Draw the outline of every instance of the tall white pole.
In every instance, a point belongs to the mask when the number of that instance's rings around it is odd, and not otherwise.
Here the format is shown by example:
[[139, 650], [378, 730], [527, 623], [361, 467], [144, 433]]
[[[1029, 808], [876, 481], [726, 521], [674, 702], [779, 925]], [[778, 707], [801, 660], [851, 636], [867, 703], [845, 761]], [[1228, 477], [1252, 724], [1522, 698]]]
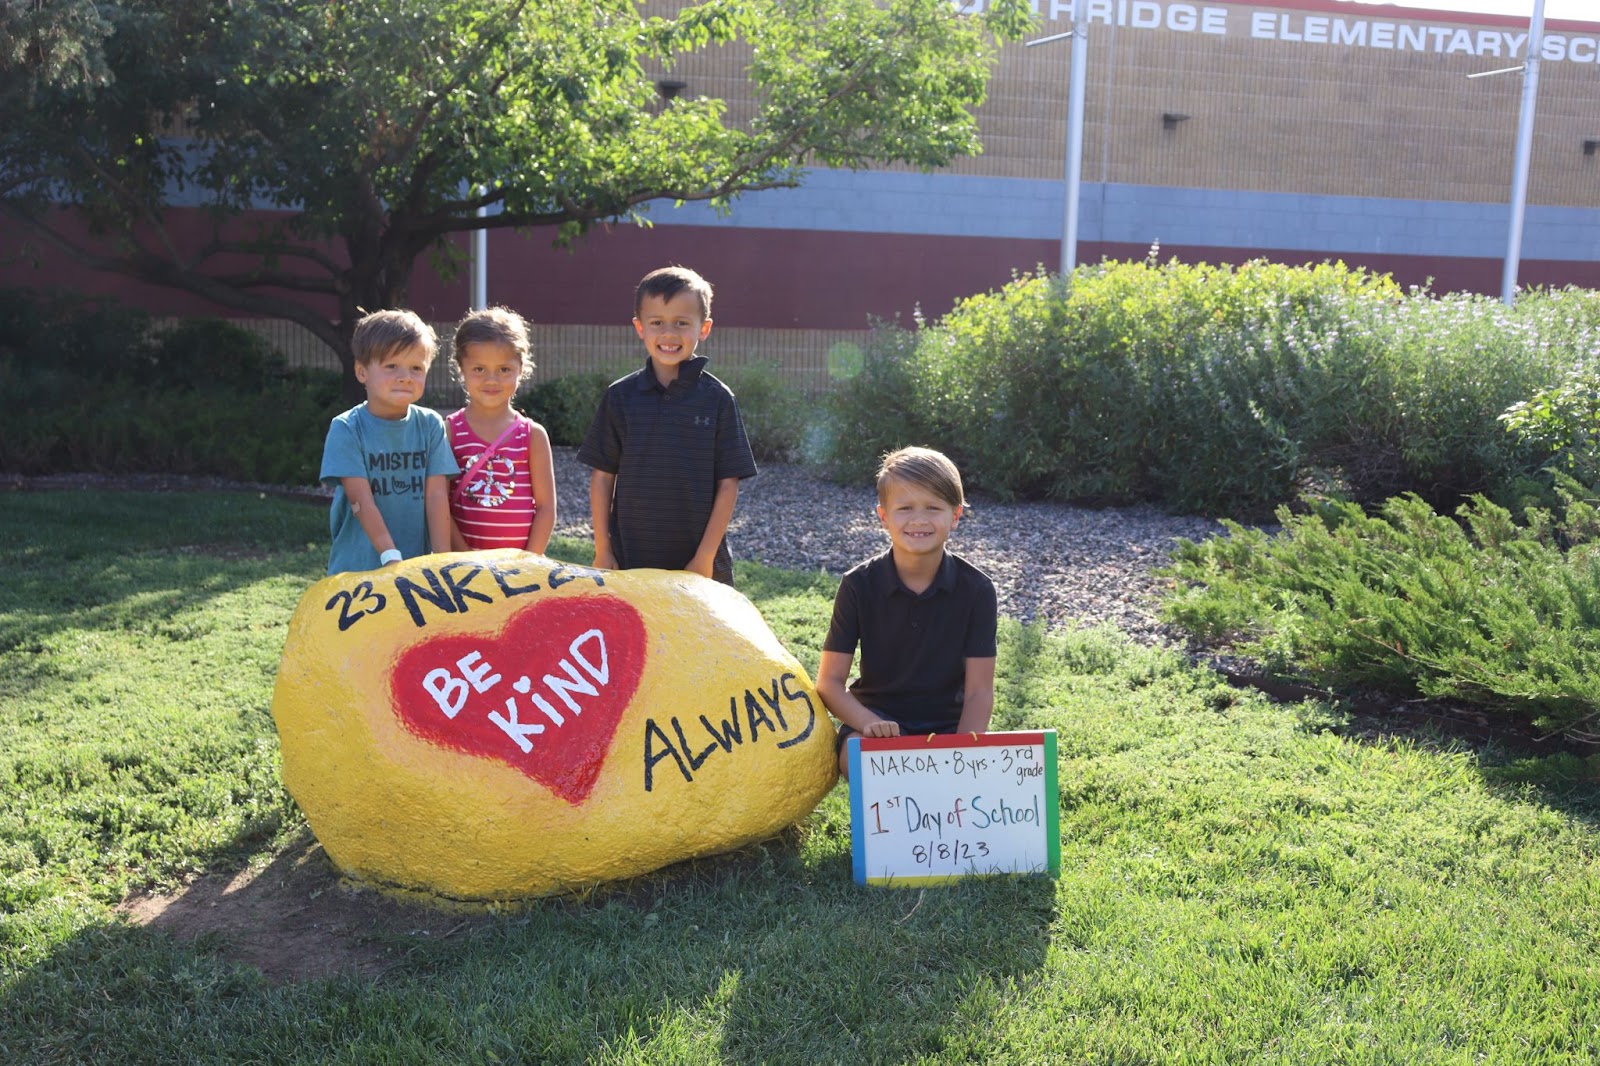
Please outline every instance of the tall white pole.
[[1085, 3], [1079, 0], [1074, 5], [1074, 19], [1070, 58], [1069, 107], [1065, 173], [1065, 215], [1060, 257], [1060, 271], [1063, 276], [1071, 274], [1077, 264], [1077, 251], [1086, 83], [1087, 53]]
[[[487, 307], [487, 231], [483, 227], [472, 231], [471, 256], [470, 302], [472, 310], [481, 310]], [[474, 213], [480, 219], [488, 217], [487, 206], [479, 206]], [[480, 195], [486, 190], [480, 185], [476, 190]]]
[[1502, 302], [1510, 306], [1514, 301], [1519, 268], [1531, 152], [1544, 17], [1544, 0], [1534, 0], [1534, 8], [1529, 32], [1512, 185], [1508, 241], [1503, 270], [1501, 296]]
[[1073, 27], [1071, 31], [1028, 41], [1025, 46], [1031, 47], [1070, 37], [1072, 41], [1070, 57], [1068, 119], [1064, 172], [1064, 217], [1059, 260], [1059, 268], [1062, 275], [1069, 275], [1076, 267], [1087, 64], [1086, 5], [1082, 0], [1073, 0]]

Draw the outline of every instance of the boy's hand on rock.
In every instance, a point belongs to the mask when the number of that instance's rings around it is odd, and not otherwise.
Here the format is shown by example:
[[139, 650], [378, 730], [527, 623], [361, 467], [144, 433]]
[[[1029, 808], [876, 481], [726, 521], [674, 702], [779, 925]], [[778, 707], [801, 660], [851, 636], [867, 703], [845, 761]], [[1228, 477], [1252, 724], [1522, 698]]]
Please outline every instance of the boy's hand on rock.
[[708, 579], [713, 577], [713, 558], [703, 558], [697, 554], [687, 565], [685, 569]]
[[614, 553], [608, 550], [604, 551], [597, 550], [594, 555], [593, 566], [596, 569], [607, 570], [614, 570], [618, 568], [616, 559]]

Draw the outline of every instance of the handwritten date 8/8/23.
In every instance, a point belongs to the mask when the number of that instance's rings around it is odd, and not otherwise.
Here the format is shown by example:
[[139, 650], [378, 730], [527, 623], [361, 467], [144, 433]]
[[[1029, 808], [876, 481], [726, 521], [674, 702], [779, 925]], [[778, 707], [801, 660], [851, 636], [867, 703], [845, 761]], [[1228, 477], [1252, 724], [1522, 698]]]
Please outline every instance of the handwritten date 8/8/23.
[[955, 840], [945, 842], [914, 845], [911, 850], [914, 863], [932, 868], [939, 865], [974, 863], [988, 856], [990, 852], [988, 842], [980, 841], [972, 842]]

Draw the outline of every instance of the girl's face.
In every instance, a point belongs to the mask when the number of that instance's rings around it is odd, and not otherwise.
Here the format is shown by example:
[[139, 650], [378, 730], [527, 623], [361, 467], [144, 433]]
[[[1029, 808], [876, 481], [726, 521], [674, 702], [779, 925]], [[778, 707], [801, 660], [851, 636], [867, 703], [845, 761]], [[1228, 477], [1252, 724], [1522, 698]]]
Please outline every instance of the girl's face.
[[514, 397], [521, 377], [522, 363], [517, 351], [509, 345], [495, 342], [471, 342], [466, 345], [459, 363], [469, 404], [476, 407], [489, 408], [502, 408], [508, 406]]

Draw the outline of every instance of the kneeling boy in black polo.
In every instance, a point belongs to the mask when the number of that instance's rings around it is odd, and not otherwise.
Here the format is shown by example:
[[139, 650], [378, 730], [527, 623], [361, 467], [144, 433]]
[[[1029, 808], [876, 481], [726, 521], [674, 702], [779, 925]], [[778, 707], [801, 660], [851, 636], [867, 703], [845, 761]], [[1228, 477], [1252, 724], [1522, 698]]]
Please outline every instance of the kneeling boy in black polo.
[[[852, 568], [841, 580], [819, 667], [816, 690], [840, 723], [839, 762], [841, 773], [848, 773], [844, 742], [855, 733], [870, 737], [987, 731], [993, 707], [997, 619], [996, 594], [991, 580], [980, 570], [944, 549], [966, 506], [959, 471], [945, 455], [932, 449], [911, 447], [886, 455], [877, 477], [878, 515], [891, 541], [891, 549]], [[862, 656], [858, 680], [846, 687], [858, 643]]]

